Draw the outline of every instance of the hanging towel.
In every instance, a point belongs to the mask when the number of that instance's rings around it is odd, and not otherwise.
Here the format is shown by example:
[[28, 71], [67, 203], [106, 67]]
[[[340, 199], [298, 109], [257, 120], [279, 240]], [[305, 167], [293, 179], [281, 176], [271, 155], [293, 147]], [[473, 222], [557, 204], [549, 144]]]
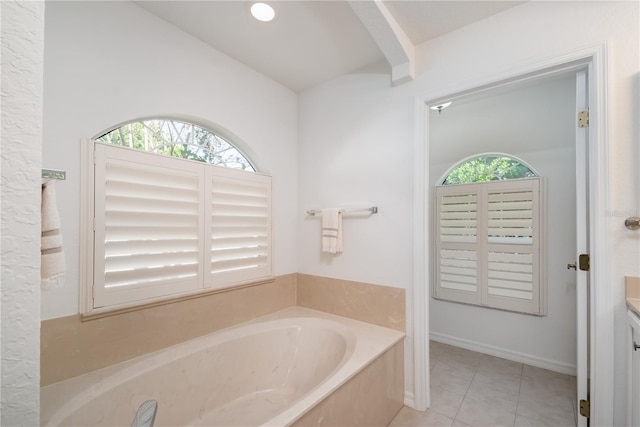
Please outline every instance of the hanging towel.
[[322, 251], [334, 254], [341, 253], [343, 249], [342, 238], [342, 215], [339, 208], [326, 208], [322, 210]]
[[65, 268], [65, 259], [62, 244], [62, 238], [60, 228], [60, 219], [56, 204], [56, 197], [54, 181], [49, 181], [42, 185], [41, 216], [41, 289], [44, 290], [60, 287], [63, 283]]

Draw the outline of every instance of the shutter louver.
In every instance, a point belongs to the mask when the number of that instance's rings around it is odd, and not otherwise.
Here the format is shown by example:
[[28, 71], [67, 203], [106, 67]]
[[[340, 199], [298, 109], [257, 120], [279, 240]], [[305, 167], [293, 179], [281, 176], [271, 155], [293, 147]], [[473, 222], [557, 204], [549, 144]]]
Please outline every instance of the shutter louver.
[[[540, 252], [542, 219], [540, 197], [540, 178], [539, 178], [436, 187], [437, 226], [436, 252], [438, 256], [436, 267], [436, 283], [434, 295], [439, 298], [534, 314], [544, 314], [543, 290], [541, 289], [542, 265]], [[477, 298], [470, 296], [478, 292]]]
[[104, 246], [96, 245], [95, 274], [96, 283], [102, 283], [94, 292], [95, 306], [113, 305], [139, 298], [149, 298], [196, 289], [200, 286], [200, 195], [203, 181], [200, 174], [187, 169], [185, 164], [144, 152], [134, 152], [96, 143], [96, 170], [103, 171], [103, 175], [96, 174], [96, 241], [104, 241]]
[[489, 192], [488, 197], [488, 231], [489, 243], [499, 243], [531, 245], [533, 238], [533, 193], [531, 189], [524, 191], [498, 192]]
[[477, 192], [473, 192], [469, 186], [459, 186], [454, 189], [450, 187], [439, 187], [436, 192], [437, 202], [437, 237], [436, 241], [438, 258], [436, 269], [438, 284], [436, 291], [438, 297], [470, 303], [479, 303], [480, 294], [479, 281], [479, 263], [477, 246], [478, 242], [478, 214], [479, 198]]
[[483, 296], [489, 305], [499, 308], [536, 314], [541, 314], [540, 299], [540, 257], [538, 248], [540, 243], [539, 179], [526, 179], [487, 184], [487, 214], [488, 218], [487, 239], [488, 262], [487, 273], [487, 288]]
[[94, 228], [92, 308], [101, 310], [113, 307], [123, 307], [178, 296], [254, 282], [272, 277], [271, 176], [135, 150], [124, 147], [94, 142], [94, 183], [93, 190]]
[[271, 222], [270, 218], [271, 202], [271, 178], [264, 175], [224, 169], [212, 170], [211, 185], [211, 278], [212, 282], [209, 286], [216, 288], [271, 277]]
[[477, 251], [446, 250], [444, 249], [440, 251], [440, 286], [444, 289], [449, 289], [477, 293]]
[[530, 301], [533, 300], [533, 256], [529, 254], [498, 252], [489, 252], [488, 257], [489, 262], [488, 267], [488, 294], [491, 295], [507, 297]]
[[440, 200], [440, 219], [439, 223], [440, 231], [440, 238], [442, 242], [475, 243], [477, 238], [477, 196], [473, 194], [468, 194], [457, 195], [443, 195]]

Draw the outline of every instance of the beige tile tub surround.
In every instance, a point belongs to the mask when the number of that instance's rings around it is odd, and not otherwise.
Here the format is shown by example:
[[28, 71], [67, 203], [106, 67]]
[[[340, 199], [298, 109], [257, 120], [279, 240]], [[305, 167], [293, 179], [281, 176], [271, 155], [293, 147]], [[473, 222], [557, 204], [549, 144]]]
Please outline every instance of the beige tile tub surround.
[[41, 322], [41, 385], [44, 386], [92, 371], [210, 333], [261, 316], [295, 305], [296, 283], [296, 273], [277, 277], [273, 282], [216, 293], [172, 303], [82, 322], [79, 315], [47, 320]]
[[625, 276], [625, 295], [628, 308], [640, 316], [640, 277]]
[[41, 322], [41, 386], [47, 385], [108, 366], [256, 318], [290, 306], [297, 305], [405, 332], [405, 289], [295, 273], [277, 277], [274, 282], [222, 292], [82, 322], [80, 315], [47, 320]]
[[314, 427], [353, 426], [382, 427], [387, 426], [402, 407], [404, 398], [404, 360], [403, 341], [400, 341], [324, 400], [295, 422], [293, 427], [316, 426]]
[[303, 274], [298, 274], [297, 299], [295, 304], [305, 307], [397, 330], [405, 332], [405, 289], [391, 287]]
[[[331, 418], [343, 422], [330, 425], [353, 425], [350, 420], [378, 420], [387, 424], [391, 412], [402, 402], [402, 345], [397, 354], [388, 352], [403, 340], [402, 332], [300, 307], [289, 307], [275, 313], [165, 349], [41, 388], [41, 426], [127, 426], [141, 402], [151, 398], [158, 400], [159, 408], [156, 426], [286, 426], [294, 422], [342, 388], [351, 391], [339, 397], [351, 399], [351, 404], [339, 403], [339, 407], [360, 409], [374, 414], [349, 418]], [[363, 377], [358, 375], [376, 362], [378, 367]], [[347, 385], [355, 378], [360, 378], [354, 389]], [[383, 356], [387, 363], [376, 361]]]

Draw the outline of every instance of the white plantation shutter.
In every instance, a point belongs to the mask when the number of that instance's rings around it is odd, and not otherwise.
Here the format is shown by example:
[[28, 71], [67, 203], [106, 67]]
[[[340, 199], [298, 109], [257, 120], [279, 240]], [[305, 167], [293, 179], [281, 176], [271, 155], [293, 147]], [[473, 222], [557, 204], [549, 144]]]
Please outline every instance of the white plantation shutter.
[[464, 185], [458, 186], [440, 187], [448, 191], [437, 191], [437, 247], [438, 261], [436, 265], [436, 272], [438, 279], [438, 285], [435, 291], [436, 297], [468, 303], [480, 303], [480, 293], [478, 278], [479, 259], [478, 242], [479, 205], [481, 207], [481, 195], [475, 186]]
[[537, 314], [542, 314], [545, 308], [541, 306], [541, 268], [540, 243], [542, 235], [542, 213], [540, 201], [540, 178], [489, 183], [486, 187], [487, 195], [488, 237], [487, 242], [488, 265], [487, 272], [487, 285], [484, 292], [483, 298], [487, 305], [498, 308]]
[[95, 224], [94, 307], [108, 306], [198, 289], [202, 281], [201, 255], [202, 249], [200, 210], [202, 203], [203, 169], [192, 170], [189, 163], [144, 152], [135, 151], [96, 143], [95, 152], [96, 165], [95, 186]]
[[208, 180], [211, 184], [211, 253], [210, 260], [211, 282], [208, 286], [216, 288], [257, 280], [271, 276], [271, 180], [269, 176], [221, 168], [209, 168]]
[[208, 288], [221, 288], [271, 277], [271, 180], [269, 176], [159, 155], [95, 142], [94, 201], [94, 256], [93, 309], [129, 305], [141, 302], [202, 291]]
[[434, 296], [438, 298], [533, 314], [545, 314], [545, 300], [544, 267], [541, 252], [543, 233], [541, 178], [507, 180], [474, 184], [441, 186], [436, 188], [437, 205], [436, 278]]

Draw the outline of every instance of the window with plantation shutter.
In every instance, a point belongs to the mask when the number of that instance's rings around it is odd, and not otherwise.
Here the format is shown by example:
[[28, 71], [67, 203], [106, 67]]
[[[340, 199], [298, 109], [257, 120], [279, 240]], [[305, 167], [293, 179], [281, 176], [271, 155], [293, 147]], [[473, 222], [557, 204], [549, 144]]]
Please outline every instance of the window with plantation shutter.
[[100, 144], [95, 145], [95, 219], [94, 306], [99, 307], [116, 305], [133, 301], [195, 290], [201, 287], [202, 270], [201, 261], [202, 244], [201, 231], [202, 227], [201, 210], [204, 180], [202, 168], [191, 169], [189, 162]]
[[150, 153], [94, 141], [94, 168], [93, 209], [94, 215], [92, 309], [115, 308], [243, 284], [271, 277], [271, 178], [266, 175]]
[[270, 215], [270, 178], [263, 175], [254, 174], [228, 169], [210, 170], [211, 196], [211, 254], [210, 259], [212, 287], [216, 287], [245, 282], [252, 279], [258, 279], [270, 275], [271, 220]]
[[542, 252], [544, 231], [543, 227], [542, 178], [533, 178], [454, 185], [436, 186], [436, 250], [434, 298], [538, 315], [546, 314], [544, 271]]

